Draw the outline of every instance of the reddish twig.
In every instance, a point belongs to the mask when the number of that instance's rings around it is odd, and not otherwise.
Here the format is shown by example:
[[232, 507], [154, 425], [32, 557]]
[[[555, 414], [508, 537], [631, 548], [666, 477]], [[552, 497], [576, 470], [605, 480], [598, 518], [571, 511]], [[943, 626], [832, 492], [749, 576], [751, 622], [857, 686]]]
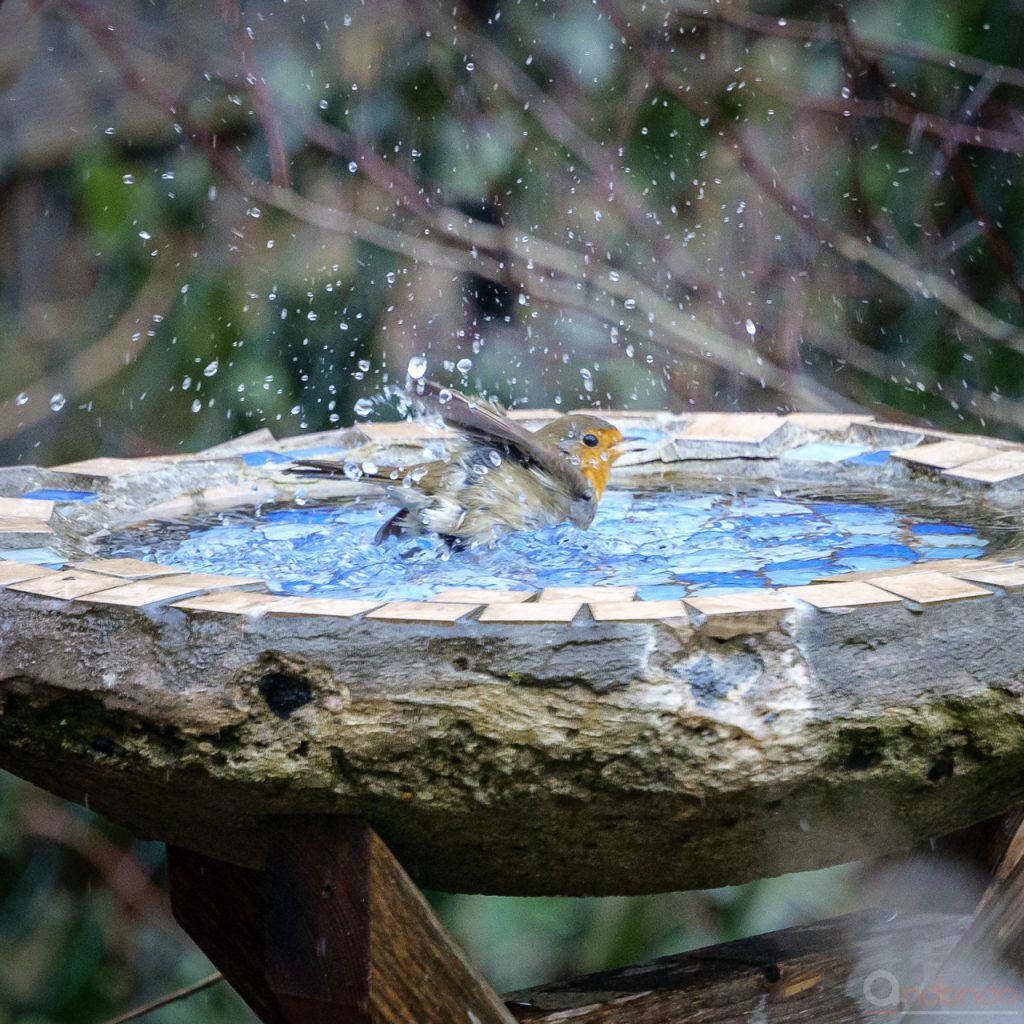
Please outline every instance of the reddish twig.
[[259, 62], [249, 30], [243, 27], [238, 0], [223, 0], [222, 9], [229, 26], [234, 31], [242, 64], [246, 69], [245, 80], [252, 93], [255, 107], [267, 146], [271, 172], [271, 179], [275, 185], [284, 188], [291, 188], [291, 178], [287, 150], [280, 127], [280, 122], [271, 93], [260, 71]]
[[[1024, 89], [1024, 69], [995, 64], [973, 56], [916, 41], [866, 36], [860, 34], [861, 50], [880, 56], [891, 56], [913, 60], [982, 77], [994, 75], [997, 81]], [[789, 39], [799, 39], [826, 44], [838, 42], [838, 33], [830, 22], [782, 18], [748, 12], [736, 4], [715, 4], [712, 8], [705, 4], [698, 8], [681, 7], [678, 12], [680, 16], [703, 21], [717, 21], [763, 35]]]
[[159, 1009], [191, 997], [209, 988], [223, 980], [223, 976], [219, 973], [214, 973], [199, 981], [158, 998], [115, 1018], [109, 1020], [104, 1024], [127, 1024]]

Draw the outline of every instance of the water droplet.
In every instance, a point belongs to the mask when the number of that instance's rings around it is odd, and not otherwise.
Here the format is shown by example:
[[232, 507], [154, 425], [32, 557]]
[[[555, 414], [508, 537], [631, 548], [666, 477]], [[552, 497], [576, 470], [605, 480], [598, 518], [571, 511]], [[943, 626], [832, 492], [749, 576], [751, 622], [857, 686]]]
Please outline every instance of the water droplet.
[[62, 410], [66, 403], [66, 398], [63, 393], [57, 392], [50, 397], [49, 404], [51, 409], [56, 412]]
[[757, 328], [753, 321], [748, 318], [745, 322], [745, 328], [747, 333], [750, 337], [754, 337], [756, 334]]
[[22, 406], [28, 403], [29, 397], [26, 392], [20, 392], [16, 397], [15, 401], [17, 406]]
[[472, 367], [472, 360], [468, 358], [461, 358], [456, 364], [456, 369], [463, 374], [468, 374]]
[[215, 359], [204, 368], [203, 373], [205, 377], [212, 377], [216, 375], [219, 369], [219, 361]]
[[122, 182], [126, 185], [133, 185], [135, 182], [135, 177], [131, 174], [124, 174], [122, 177]]
[[374, 407], [371, 399], [367, 398], [361, 398], [354, 404], [354, 410], [357, 416], [366, 417], [371, 415]]
[[193, 401], [191, 405], [191, 410], [193, 413], [197, 413], [201, 410], [202, 404], [200, 399], [196, 397]]
[[348, 169], [350, 173], [356, 173], [358, 170], [358, 164], [354, 161], [350, 161], [348, 165]]
[[452, 392], [446, 388], [442, 388], [438, 394], [438, 402], [443, 405], [448, 403], [453, 398]]
[[407, 371], [409, 377], [414, 380], [420, 380], [425, 376], [427, 369], [427, 361], [424, 355], [415, 355], [409, 361]]

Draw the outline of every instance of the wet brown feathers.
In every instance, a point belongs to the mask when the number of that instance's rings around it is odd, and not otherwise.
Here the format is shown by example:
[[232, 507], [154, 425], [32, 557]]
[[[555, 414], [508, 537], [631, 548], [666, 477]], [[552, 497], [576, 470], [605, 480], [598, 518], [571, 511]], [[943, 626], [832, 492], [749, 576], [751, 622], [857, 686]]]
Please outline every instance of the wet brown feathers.
[[[487, 543], [510, 531], [531, 530], [567, 520], [586, 530], [592, 521], [623, 437], [617, 428], [601, 418], [585, 414], [565, 415], [532, 432], [509, 419], [500, 406], [482, 399], [468, 397], [430, 380], [419, 381], [415, 394], [427, 411], [435, 413], [459, 434], [441, 459], [396, 469], [380, 469], [362, 478], [385, 486], [388, 499], [401, 507], [377, 532], [377, 543], [389, 536], [428, 531], [465, 543]], [[320, 459], [299, 461], [288, 471], [311, 477], [344, 477], [343, 463]]]

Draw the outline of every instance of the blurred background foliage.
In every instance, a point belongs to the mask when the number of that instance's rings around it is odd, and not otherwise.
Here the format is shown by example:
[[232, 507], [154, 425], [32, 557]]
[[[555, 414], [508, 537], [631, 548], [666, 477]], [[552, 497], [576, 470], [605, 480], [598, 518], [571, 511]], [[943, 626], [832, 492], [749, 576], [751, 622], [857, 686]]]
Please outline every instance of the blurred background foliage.
[[[1020, 0], [773, 2], [654, 0], [463, 0], [441, 7], [422, 0], [220, 0], [0, 0], [0, 463], [56, 463], [98, 455], [138, 455], [201, 448], [263, 425], [282, 436], [352, 422], [355, 403], [404, 378], [409, 358], [425, 354], [432, 375], [519, 405], [855, 411], [1020, 439], [1024, 434], [1024, 181], [1019, 168], [1024, 145], [1024, 5]], [[160, 847], [136, 843], [88, 815], [6, 777], [0, 796], [0, 1022], [96, 1021], [209, 970], [167, 917]], [[718, 892], [645, 899], [559, 902], [435, 897], [443, 915], [501, 989], [814, 917], [843, 887], [817, 876]], [[251, 1020], [222, 985], [151, 1020]]]

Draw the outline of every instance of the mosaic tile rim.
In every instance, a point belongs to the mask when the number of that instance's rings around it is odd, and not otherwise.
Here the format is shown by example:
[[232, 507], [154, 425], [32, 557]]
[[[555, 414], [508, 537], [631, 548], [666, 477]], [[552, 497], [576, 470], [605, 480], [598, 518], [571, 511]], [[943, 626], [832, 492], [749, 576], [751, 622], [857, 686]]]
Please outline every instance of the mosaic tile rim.
[[[433, 425], [410, 421], [393, 424], [376, 423], [275, 441], [265, 428], [198, 453], [128, 459], [96, 458], [38, 471], [8, 495], [0, 468], [0, 598], [79, 605], [96, 614], [169, 608], [183, 615], [241, 619], [310, 617], [384, 629], [469, 627], [478, 631], [543, 627], [568, 628], [668, 624], [723, 639], [778, 630], [792, 616], [826, 615], [857, 608], [883, 614], [1024, 591], [1024, 557], [926, 560], [896, 569], [847, 573], [773, 591], [758, 589], [645, 600], [624, 586], [464, 591], [423, 601], [272, 595], [262, 579], [194, 573], [134, 560], [75, 555], [66, 541], [79, 509], [95, 526], [105, 510], [137, 520], [293, 498], [298, 484], [280, 471], [292, 458], [355, 451], [364, 445], [422, 446], [446, 435]], [[887, 488], [897, 495], [931, 478], [964, 493], [1024, 493], [1024, 445], [987, 437], [955, 434], [875, 421], [871, 416], [824, 413], [673, 413], [603, 412], [649, 434], [648, 446], [623, 458], [615, 473], [648, 476], [676, 469], [715, 474], [726, 483], [738, 460], [760, 462], [764, 473], [784, 484], [827, 479], [854, 482], [888, 472]], [[18, 545], [17, 523], [33, 522], [46, 547]], [[551, 410], [518, 410], [516, 419], [539, 422], [555, 414]], [[341, 480], [320, 494], [324, 498], [353, 493], [353, 485]], [[154, 502], [143, 484], [155, 475], [160, 481], [160, 500]]]

